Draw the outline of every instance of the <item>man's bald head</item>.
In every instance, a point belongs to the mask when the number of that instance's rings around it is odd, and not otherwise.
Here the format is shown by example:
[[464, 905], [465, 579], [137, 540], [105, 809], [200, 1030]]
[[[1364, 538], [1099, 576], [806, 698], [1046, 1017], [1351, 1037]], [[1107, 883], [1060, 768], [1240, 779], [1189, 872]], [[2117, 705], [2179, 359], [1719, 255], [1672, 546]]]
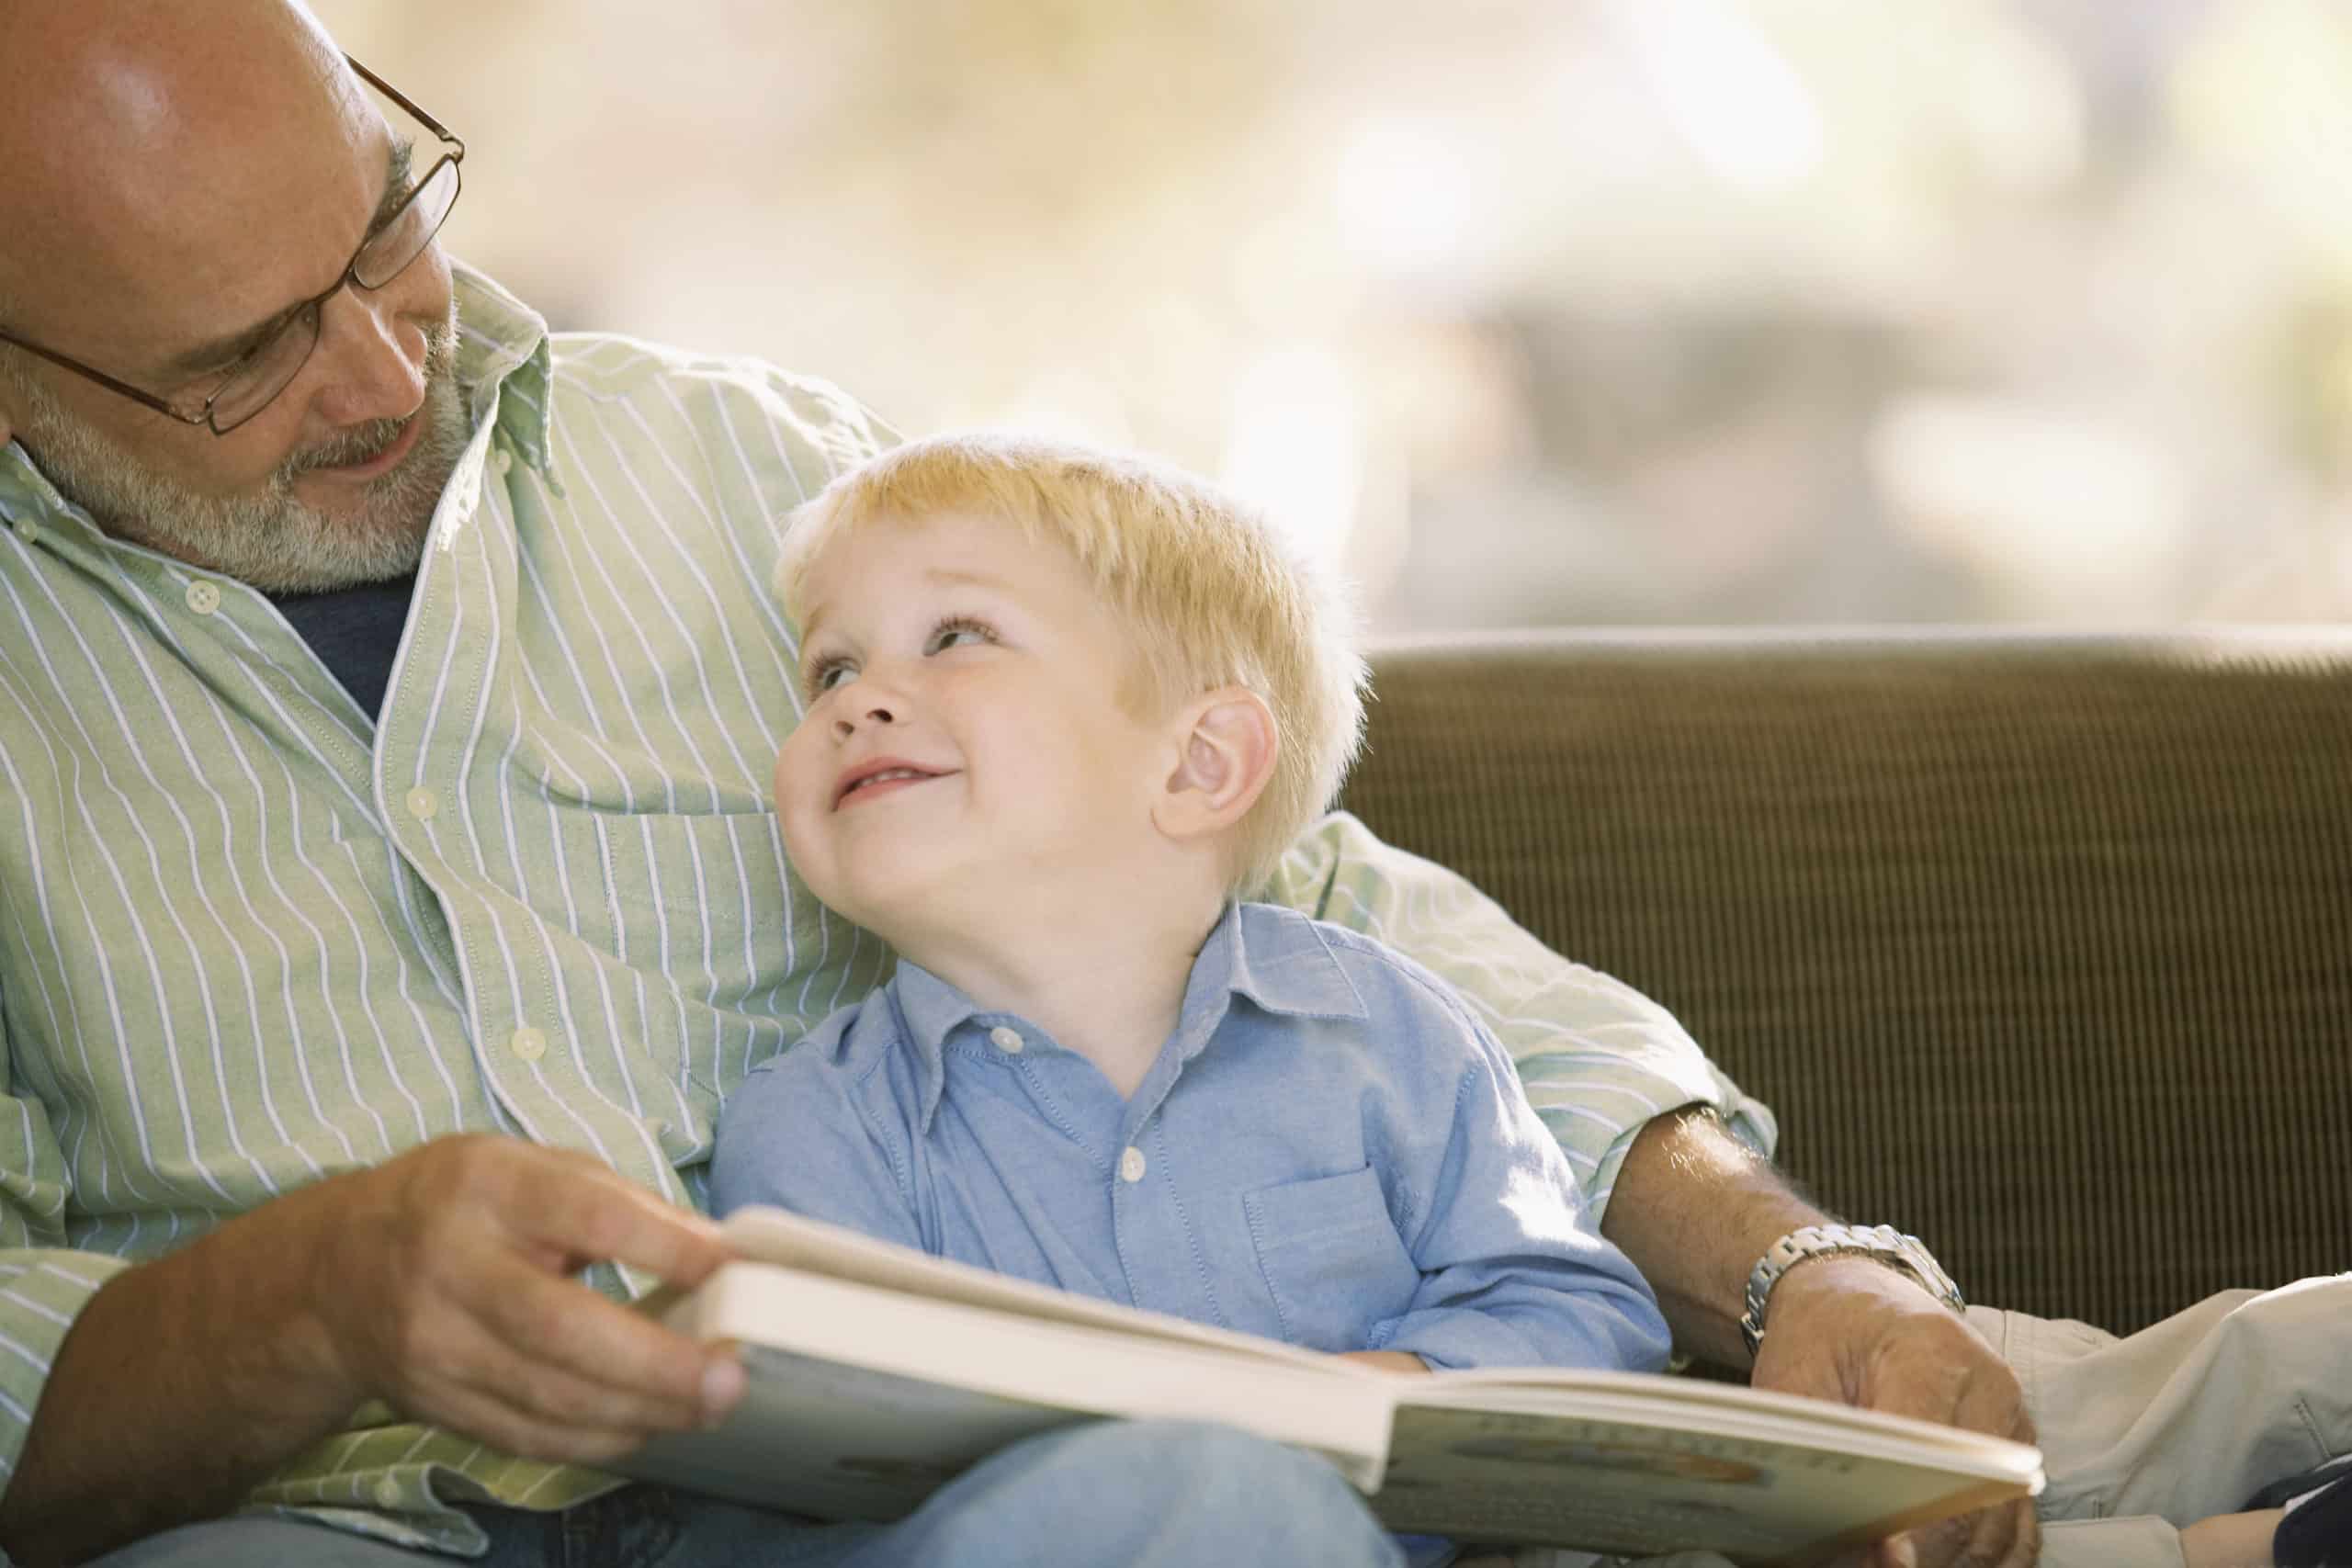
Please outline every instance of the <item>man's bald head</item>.
[[296, 342], [305, 355], [277, 395], [219, 437], [19, 347], [0, 347], [0, 442], [16, 441], [65, 497], [118, 536], [267, 588], [314, 589], [391, 575], [412, 568], [469, 431], [455, 378], [452, 273], [436, 243], [390, 279], [337, 288], [337, 274], [412, 190], [412, 134], [397, 130], [296, 0], [0, 0], [0, 328], [177, 409], [205, 404], [240, 364], [272, 342]]
[[277, 191], [258, 172], [287, 164], [292, 149], [356, 141], [378, 121], [333, 44], [309, 13], [288, 0], [78, 0], [67, 6], [17, 0], [1, 6], [9, 46], [0, 55], [0, 164], [11, 175], [0, 189], [0, 290], [12, 308], [6, 325], [66, 351], [121, 357], [123, 332], [161, 331], [176, 324], [168, 311], [142, 316], [135, 305], [164, 278], [189, 293], [232, 299], [263, 282], [241, 276], [250, 269], [209, 243], [223, 225], [255, 226], [270, 215], [252, 209]]

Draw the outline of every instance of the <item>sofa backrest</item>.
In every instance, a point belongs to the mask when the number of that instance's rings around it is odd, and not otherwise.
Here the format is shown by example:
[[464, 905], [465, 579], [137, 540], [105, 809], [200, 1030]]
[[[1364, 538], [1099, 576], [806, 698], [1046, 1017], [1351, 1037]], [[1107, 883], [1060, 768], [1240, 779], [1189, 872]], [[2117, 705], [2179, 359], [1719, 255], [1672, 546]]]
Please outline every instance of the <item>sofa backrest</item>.
[[2218, 1289], [2352, 1269], [2352, 635], [2242, 632], [2140, 637], [2037, 637], [1967, 633], [1537, 635], [1394, 645], [1378, 652], [1369, 750], [1342, 802], [1386, 839], [1463, 872], [1555, 949], [1626, 980], [1668, 1007], [1728, 1072], [1781, 1114], [1782, 1165], [1834, 1213], [1917, 1231], [1976, 1300], [2130, 1330]]

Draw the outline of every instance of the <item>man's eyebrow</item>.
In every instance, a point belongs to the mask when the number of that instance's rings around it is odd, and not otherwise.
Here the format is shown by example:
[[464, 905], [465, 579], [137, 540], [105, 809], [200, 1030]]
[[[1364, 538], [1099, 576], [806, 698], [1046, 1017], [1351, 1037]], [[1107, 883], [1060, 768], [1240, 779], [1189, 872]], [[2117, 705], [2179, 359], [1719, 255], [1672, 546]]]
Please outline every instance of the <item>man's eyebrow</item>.
[[[262, 321], [239, 331], [206, 342], [172, 358], [162, 369], [165, 377], [193, 376], [208, 370], [227, 368], [260, 348], [286, 323], [299, 307], [289, 306]], [[371, 237], [410, 194], [409, 178], [413, 169], [414, 151], [413, 139], [395, 136], [388, 152], [385, 189], [367, 231]]]

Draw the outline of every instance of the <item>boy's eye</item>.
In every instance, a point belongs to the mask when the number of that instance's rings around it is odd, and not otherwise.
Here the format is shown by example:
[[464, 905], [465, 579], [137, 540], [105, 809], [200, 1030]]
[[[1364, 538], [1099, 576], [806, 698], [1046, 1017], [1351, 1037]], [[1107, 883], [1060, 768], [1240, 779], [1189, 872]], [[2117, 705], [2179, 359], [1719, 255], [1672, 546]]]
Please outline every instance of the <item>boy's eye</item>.
[[806, 682], [811, 695], [821, 695], [838, 687], [851, 674], [851, 668], [846, 660], [837, 658], [828, 658], [819, 661], [807, 674]]
[[926, 644], [925, 650], [926, 655], [938, 653], [951, 648], [977, 642], [983, 643], [996, 641], [994, 629], [981, 622], [967, 617], [952, 617], [943, 621], [935, 627]]

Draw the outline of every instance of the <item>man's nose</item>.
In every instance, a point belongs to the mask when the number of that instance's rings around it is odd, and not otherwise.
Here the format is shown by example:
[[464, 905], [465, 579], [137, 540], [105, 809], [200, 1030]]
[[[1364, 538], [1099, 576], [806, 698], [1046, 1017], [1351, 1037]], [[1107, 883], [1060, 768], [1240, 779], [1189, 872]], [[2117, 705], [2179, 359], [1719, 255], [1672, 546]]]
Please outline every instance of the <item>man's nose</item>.
[[322, 372], [313, 405], [321, 419], [339, 429], [379, 419], [404, 419], [420, 408], [424, 396], [426, 344], [423, 329], [401, 312], [396, 288], [377, 292], [348, 286], [324, 302], [313, 371]]

